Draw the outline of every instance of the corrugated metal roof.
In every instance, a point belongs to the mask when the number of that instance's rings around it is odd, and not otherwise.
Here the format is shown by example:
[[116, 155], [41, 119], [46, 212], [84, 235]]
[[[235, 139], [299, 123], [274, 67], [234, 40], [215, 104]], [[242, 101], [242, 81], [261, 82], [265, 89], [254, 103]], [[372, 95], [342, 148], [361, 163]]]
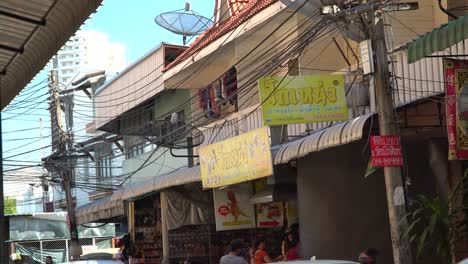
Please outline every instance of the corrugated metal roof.
[[78, 224], [97, 222], [101, 220], [108, 219], [124, 215], [124, 201], [135, 199], [153, 192], [171, 187], [199, 181], [201, 181], [199, 166], [195, 166], [196, 167], [182, 169], [174, 172], [159, 176], [153, 177], [152, 179], [128, 186], [125, 188], [115, 192], [112, 196], [104, 198], [87, 205], [78, 208], [76, 212], [76, 216]]
[[363, 138], [363, 130], [368, 120], [376, 114], [372, 113], [370, 114], [364, 115], [351, 120], [346, 121], [316, 132], [301, 139], [290, 142], [279, 146], [279, 149], [275, 150], [272, 156], [275, 165], [284, 164], [294, 159], [303, 157], [311, 153], [336, 146], [344, 145]]
[[52, 57], [80, 27], [90, 14], [96, 11], [102, 0], [61, 1], [56, 0], [1, 0], [0, 5], [0, 74], [1, 110], [29, 83], [38, 72], [43, 69]]
[[[174, 172], [152, 178], [152, 179], [128, 186], [124, 189], [118, 191], [111, 196], [82, 207], [77, 209], [77, 220], [79, 224], [94, 222], [115, 217], [124, 215], [123, 201], [136, 199], [150, 193], [171, 187], [189, 183], [201, 181], [199, 165], [194, 167], [182, 169]], [[278, 146], [272, 147], [272, 158], [275, 165], [283, 164], [288, 162], [293, 159], [303, 157], [311, 153], [335, 146], [346, 144], [361, 139], [363, 134], [364, 127], [368, 119], [375, 114], [369, 114], [354, 119], [343, 122], [312, 134], [301, 139], [297, 140]]]

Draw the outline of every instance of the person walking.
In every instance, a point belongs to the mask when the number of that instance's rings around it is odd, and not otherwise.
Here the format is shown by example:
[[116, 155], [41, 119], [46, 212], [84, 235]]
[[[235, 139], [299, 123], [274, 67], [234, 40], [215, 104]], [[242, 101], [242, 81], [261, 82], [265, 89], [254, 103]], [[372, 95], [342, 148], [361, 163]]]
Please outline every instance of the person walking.
[[255, 243], [255, 247], [254, 260], [254, 264], [272, 263], [273, 262], [270, 257], [266, 250], [266, 239], [262, 237], [261, 236]]
[[229, 246], [229, 250], [228, 254], [227, 254], [220, 259], [220, 264], [248, 264], [248, 263], [244, 258], [240, 256], [241, 252], [244, 247], [244, 244], [242, 240], [238, 239], [233, 239], [235, 240], [232, 240]]

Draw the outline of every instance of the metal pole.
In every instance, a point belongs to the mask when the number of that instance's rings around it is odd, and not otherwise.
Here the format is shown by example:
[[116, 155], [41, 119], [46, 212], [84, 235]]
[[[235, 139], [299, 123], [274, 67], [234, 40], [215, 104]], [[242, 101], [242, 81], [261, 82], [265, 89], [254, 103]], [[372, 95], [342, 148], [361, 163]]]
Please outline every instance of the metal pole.
[[161, 230], [162, 250], [164, 263], [169, 263], [168, 258], [169, 260], [169, 242], [167, 222], [167, 197], [165, 192], [164, 191], [160, 193], [161, 214]]
[[43, 263], [44, 258], [43, 253], [43, 242], [41, 239], [40, 244], [40, 263]]
[[[2, 119], [1, 121], [2, 115], [0, 111], [0, 263], [8, 263], [8, 245], [6, 242], [9, 238], [9, 228], [7, 218], [4, 213], [5, 206], [4, 193], [4, 189], [3, 182], [4, 184], [3, 173], [3, 155], [2, 132]], [[1, 101], [1, 92], [0, 94], [0, 103]]]
[[[375, 16], [374, 22], [374, 12], [370, 13], [371, 23], [372, 44], [375, 55], [375, 82], [376, 100], [378, 108], [380, 135], [397, 135], [398, 131], [392, 98], [392, 89], [390, 83], [390, 74], [388, 64], [388, 55], [385, 40], [385, 33], [383, 19], [381, 15]], [[407, 224], [405, 218], [405, 207], [403, 181], [400, 167], [385, 167], [384, 172], [391, 236], [394, 261], [395, 264], [407, 264], [412, 263], [412, 259], [408, 241], [402, 237], [403, 231]], [[397, 203], [394, 201], [404, 201]]]
[[65, 240], [66, 246], [66, 251], [65, 249], [66, 255], [66, 261], [70, 260], [69, 259], [69, 246], [68, 239]]

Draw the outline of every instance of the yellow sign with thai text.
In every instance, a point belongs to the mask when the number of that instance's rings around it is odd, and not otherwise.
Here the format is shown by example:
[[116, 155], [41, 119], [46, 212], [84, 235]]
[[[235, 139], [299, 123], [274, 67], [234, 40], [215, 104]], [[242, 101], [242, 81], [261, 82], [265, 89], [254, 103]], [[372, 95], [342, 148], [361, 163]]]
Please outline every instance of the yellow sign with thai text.
[[203, 188], [214, 188], [229, 185], [269, 176], [273, 175], [273, 167], [271, 155], [268, 128], [264, 127], [217, 143], [199, 148], [200, 166]]
[[261, 99], [264, 124], [269, 126], [302, 123], [327, 122], [348, 120], [348, 112], [345, 93], [344, 79], [344, 75], [317, 75], [315, 76], [264, 77], [259, 79], [260, 99]]

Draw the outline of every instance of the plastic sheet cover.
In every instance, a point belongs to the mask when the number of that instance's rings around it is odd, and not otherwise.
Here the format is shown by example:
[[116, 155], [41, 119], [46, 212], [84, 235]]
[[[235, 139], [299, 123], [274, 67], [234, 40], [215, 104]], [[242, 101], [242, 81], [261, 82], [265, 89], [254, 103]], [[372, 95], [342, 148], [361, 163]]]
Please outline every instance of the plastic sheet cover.
[[[42, 240], [63, 239], [70, 238], [67, 221], [67, 213], [55, 213], [53, 214], [40, 214], [28, 216], [15, 216], [10, 218], [10, 241], [29, 241]], [[108, 224], [104, 225], [100, 224], [90, 224], [85, 227], [81, 226], [78, 227], [79, 237], [81, 238], [104, 237], [116, 237], [115, 228], [115, 224]]]

